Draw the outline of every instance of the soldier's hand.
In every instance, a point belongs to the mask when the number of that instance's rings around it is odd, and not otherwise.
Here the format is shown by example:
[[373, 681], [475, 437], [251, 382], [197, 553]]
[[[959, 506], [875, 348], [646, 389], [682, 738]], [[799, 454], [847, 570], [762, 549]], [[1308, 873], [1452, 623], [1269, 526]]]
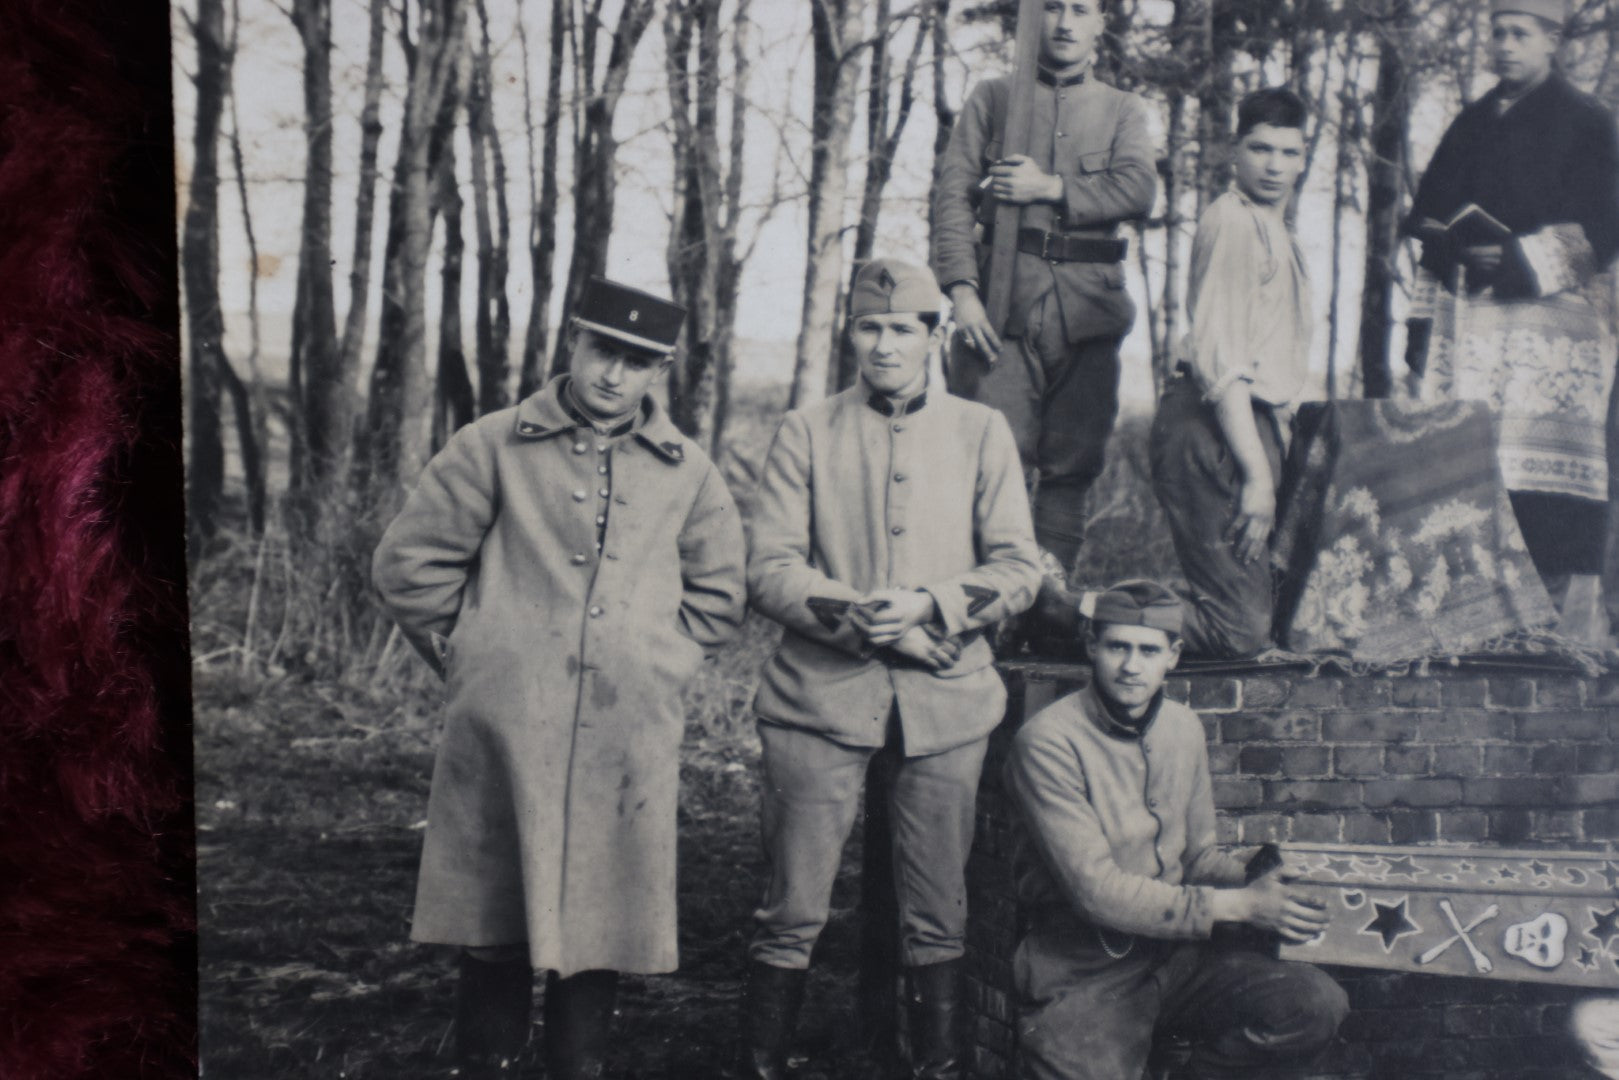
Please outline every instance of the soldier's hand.
[[964, 282], [952, 288], [951, 293], [954, 319], [958, 333], [987, 361], [992, 363], [997, 359], [1001, 343], [975, 286]]
[[1325, 930], [1331, 919], [1323, 903], [1311, 898], [1308, 893], [1291, 885], [1282, 868], [1278, 867], [1240, 891], [1247, 910], [1244, 922], [1279, 935], [1288, 942], [1298, 944], [1314, 939]]
[[1245, 563], [1251, 563], [1265, 556], [1276, 513], [1276, 498], [1268, 477], [1245, 480], [1240, 489], [1237, 514], [1227, 531], [1226, 539], [1232, 544], [1236, 558]]
[[960, 647], [952, 638], [938, 636], [929, 632], [925, 626], [916, 626], [907, 631], [887, 647], [894, 652], [916, 661], [929, 669], [937, 671], [952, 666], [959, 657]]
[[987, 190], [1002, 202], [1020, 206], [1038, 202], [1059, 202], [1063, 195], [1063, 186], [1060, 178], [1046, 172], [1028, 156], [1020, 154], [1002, 159], [991, 166], [987, 176]]
[[931, 594], [919, 590], [885, 589], [864, 596], [852, 610], [852, 619], [858, 631], [870, 642], [879, 646], [891, 644], [913, 628], [931, 620], [936, 613], [936, 604]]

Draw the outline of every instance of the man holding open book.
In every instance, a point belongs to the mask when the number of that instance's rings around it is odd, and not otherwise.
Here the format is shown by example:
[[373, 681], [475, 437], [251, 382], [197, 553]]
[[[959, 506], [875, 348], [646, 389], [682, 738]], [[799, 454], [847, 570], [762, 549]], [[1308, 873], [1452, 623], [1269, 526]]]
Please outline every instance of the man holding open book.
[[1566, 601], [1581, 595], [1594, 602], [1605, 531], [1607, 476], [1604, 427], [1615, 352], [1612, 278], [1605, 273], [1619, 249], [1619, 142], [1612, 117], [1600, 103], [1568, 84], [1555, 62], [1568, 12], [1566, 0], [1491, 0], [1492, 56], [1499, 83], [1452, 122], [1423, 176], [1405, 229], [1424, 242], [1408, 359], [1426, 397], [1486, 400], [1500, 413], [1500, 463], [1517, 518], [1537, 568], [1569, 622]]

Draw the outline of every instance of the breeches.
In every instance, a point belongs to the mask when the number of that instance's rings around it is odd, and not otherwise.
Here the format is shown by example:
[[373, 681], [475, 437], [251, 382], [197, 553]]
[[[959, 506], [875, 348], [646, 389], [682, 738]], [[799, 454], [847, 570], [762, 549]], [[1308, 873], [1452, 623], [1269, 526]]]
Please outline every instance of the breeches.
[[1114, 959], [1095, 946], [1092, 933], [1076, 946], [1074, 934], [1037, 928], [1022, 941], [1013, 960], [1019, 998], [1019, 1075], [1026, 1080], [1140, 1080], [1156, 1030], [1188, 1035], [1195, 1043], [1191, 1075], [1203, 1080], [1268, 1077], [1270, 1069], [1303, 1063], [1327, 1046], [1349, 1008], [1344, 990], [1321, 970], [1308, 964], [1277, 960], [1239, 947], [1210, 943], [1137, 942], [1122, 959]]
[[[812, 948], [827, 920], [842, 849], [855, 820], [867, 764], [877, 750], [844, 746], [817, 734], [761, 721], [758, 726], [763, 748], [762, 832], [771, 873], [762, 906], [757, 911], [749, 958], [778, 968], [807, 969]], [[976, 793], [987, 744], [987, 737], [945, 752], [898, 760], [889, 804], [902, 962], [913, 966], [953, 959], [963, 954], [966, 919], [965, 867], [973, 836]]]
[[1119, 338], [1112, 336], [1069, 341], [1054, 292], [1037, 301], [1027, 319], [1023, 335], [1005, 340], [998, 360], [992, 366], [958, 337], [953, 341], [948, 383], [951, 393], [995, 407], [1005, 415], [1014, 434], [1026, 475], [1034, 488], [1034, 521], [1037, 541], [1070, 568], [1085, 536], [1086, 496], [1105, 464], [1105, 449], [1118, 412]]

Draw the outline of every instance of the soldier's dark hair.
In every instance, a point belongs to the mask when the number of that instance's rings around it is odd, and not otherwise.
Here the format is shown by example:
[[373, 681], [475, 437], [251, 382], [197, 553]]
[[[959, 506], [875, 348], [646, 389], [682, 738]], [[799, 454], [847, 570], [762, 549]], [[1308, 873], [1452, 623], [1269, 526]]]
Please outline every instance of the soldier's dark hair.
[[925, 311], [917, 313], [919, 319], [930, 333], [940, 325], [942, 316], [940, 312], [934, 311]]
[[1236, 138], [1240, 140], [1256, 127], [1266, 125], [1274, 127], [1304, 129], [1309, 109], [1298, 95], [1284, 87], [1271, 87], [1254, 91], [1246, 95], [1239, 103]]

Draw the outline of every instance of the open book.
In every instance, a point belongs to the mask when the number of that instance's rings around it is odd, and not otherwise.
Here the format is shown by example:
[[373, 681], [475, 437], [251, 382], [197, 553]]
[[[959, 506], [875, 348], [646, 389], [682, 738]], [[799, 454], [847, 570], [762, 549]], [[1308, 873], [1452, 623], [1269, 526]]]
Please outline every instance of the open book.
[[1444, 223], [1430, 226], [1422, 230], [1422, 239], [1446, 243], [1453, 249], [1482, 245], [1499, 244], [1511, 239], [1514, 234], [1511, 229], [1476, 204], [1470, 202], [1462, 207]]

